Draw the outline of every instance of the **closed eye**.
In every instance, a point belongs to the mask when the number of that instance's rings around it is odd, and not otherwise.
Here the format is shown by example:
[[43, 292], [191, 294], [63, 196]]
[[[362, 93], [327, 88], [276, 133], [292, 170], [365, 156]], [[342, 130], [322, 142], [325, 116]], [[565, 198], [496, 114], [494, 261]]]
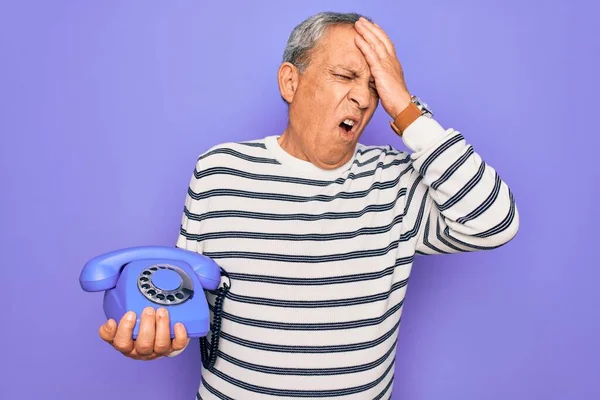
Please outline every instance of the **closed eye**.
[[335, 74], [335, 76], [345, 79], [349, 80], [353, 78], [345, 75]]

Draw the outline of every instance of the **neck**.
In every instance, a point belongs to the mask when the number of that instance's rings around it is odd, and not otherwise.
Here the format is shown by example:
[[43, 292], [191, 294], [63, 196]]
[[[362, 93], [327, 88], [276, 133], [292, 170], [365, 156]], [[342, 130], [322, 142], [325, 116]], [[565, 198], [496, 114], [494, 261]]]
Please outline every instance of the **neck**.
[[278, 138], [278, 142], [282, 149], [292, 156], [298, 159], [305, 161], [312, 162], [307, 155], [302, 142], [300, 135], [297, 135], [289, 125], [284, 131], [280, 137]]

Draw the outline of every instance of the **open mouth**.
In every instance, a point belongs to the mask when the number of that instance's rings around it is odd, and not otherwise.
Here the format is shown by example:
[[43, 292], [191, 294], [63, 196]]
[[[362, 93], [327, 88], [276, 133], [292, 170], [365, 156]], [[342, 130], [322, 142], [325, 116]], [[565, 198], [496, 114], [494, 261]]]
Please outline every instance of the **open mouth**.
[[343, 129], [348, 133], [348, 132], [352, 131], [357, 122], [351, 119], [346, 119], [340, 123], [339, 126]]

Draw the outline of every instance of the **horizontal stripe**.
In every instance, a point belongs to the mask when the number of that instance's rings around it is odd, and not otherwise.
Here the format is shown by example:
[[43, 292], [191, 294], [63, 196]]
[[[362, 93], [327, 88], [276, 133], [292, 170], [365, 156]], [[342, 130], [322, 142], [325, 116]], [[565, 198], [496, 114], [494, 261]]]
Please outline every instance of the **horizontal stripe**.
[[390, 223], [384, 226], [377, 226], [361, 228], [355, 231], [334, 233], [312, 234], [271, 233], [263, 232], [239, 231], [232, 231], [214, 232], [199, 234], [191, 234], [182, 229], [180, 233], [190, 240], [204, 241], [206, 240], [229, 239], [248, 239], [265, 240], [288, 241], [329, 241], [355, 238], [361, 236], [375, 235], [389, 232], [393, 228], [402, 222], [403, 215], [397, 215]]
[[238, 218], [279, 221], [315, 221], [326, 220], [355, 219], [371, 213], [383, 212], [391, 210], [399, 199], [406, 194], [406, 189], [404, 187], [397, 192], [396, 197], [392, 202], [381, 204], [370, 204], [358, 211], [328, 212], [317, 214], [298, 213], [284, 214], [278, 214], [263, 212], [255, 212], [236, 210], [209, 211], [200, 215], [190, 212], [186, 206], [184, 209], [184, 214], [186, 218], [196, 221], [202, 221], [210, 219], [233, 218]]
[[449, 238], [456, 243], [460, 244], [466, 247], [472, 249], [469, 251], [480, 251], [493, 250], [505, 244], [503, 243], [489, 242], [493, 244], [487, 246], [476, 244], [473, 242], [468, 242], [461, 240], [453, 235], [448, 226], [444, 227], [444, 235]]
[[[282, 368], [246, 362], [219, 351], [217, 356], [238, 367], [247, 369], [266, 374], [281, 375], [312, 376], [323, 376], [348, 374], [362, 372], [370, 370], [384, 363], [393, 353], [396, 347], [396, 341], [394, 341], [391, 346], [384, 355], [373, 361], [359, 365], [355, 365], [336, 368]], [[264, 361], [268, 361], [268, 359], [261, 359]]]
[[231, 377], [216, 369], [211, 369], [210, 372], [219, 378], [231, 384], [243, 389], [257, 393], [275, 396], [286, 396], [302, 398], [305, 397], [317, 397], [322, 398], [354, 394], [360, 393], [370, 389], [378, 385], [386, 377], [389, 372], [393, 370], [395, 364], [393, 361], [383, 372], [381, 376], [375, 380], [366, 384], [342, 389], [324, 390], [289, 390], [264, 387], [247, 383], [238, 379]]
[[353, 192], [347, 192], [341, 191], [333, 195], [324, 195], [324, 194], [308, 196], [304, 196], [285, 194], [280, 193], [262, 192], [234, 189], [211, 189], [200, 192], [194, 192], [191, 187], [188, 191], [188, 195], [194, 200], [200, 200], [209, 199], [213, 197], [228, 196], [253, 199], [258, 200], [270, 200], [292, 202], [331, 202], [338, 199], [359, 199], [367, 197], [372, 191], [390, 189], [396, 187], [400, 178], [400, 174], [390, 181], [382, 182], [374, 182], [369, 189]]
[[413, 256], [396, 259], [395, 264], [380, 271], [348, 275], [314, 278], [304, 278], [282, 277], [241, 273], [229, 273], [231, 279], [240, 281], [248, 281], [277, 284], [280, 285], [303, 286], [333, 285], [338, 284], [354, 282], [375, 280], [392, 274], [396, 267], [409, 265], [415, 260]]
[[198, 157], [198, 161], [201, 161], [218, 154], [231, 156], [238, 159], [253, 163], [272, 164], [281, 165], [278, 161], [272, 158], [251, 156], [229, 148], [216, 148]]
[[[230, 176], [258, 181], [271, 182], [278, 182], [301, 185], [323, 187], [329, 186], [333, 184], [343, 184], [350, 180], [356, 180], [370, 177], [382, 170], [398, 166], [399, 165], [408, 163], [411, 159], [408, 158], [404, 159], [395, 159], [388, 163], [378, 162], [375, 168], [371, 168], [365, 171], [357, 173], [351, 172], [346, 176], [338, 178], [333, 181], [327, 180], [322, 180], [270, 174], [258, 173], [253, 173], [229, 167], [212, 167], [204, 169], [200, 171], [194, 170], [194, 177], [198, 180], [217, 175], [221, 176], [225, 179]], [[367, 162], [377, 161], [380, 157], [375, 157]], [[406, 173], [409, 170], [405, 169]]]
[[360, 351], [374, 347], [384, 342], [397, 332], [400, 322], [401, 316], [396, 323], [389, 330], [379, 337], [373, 339], [373, 340], [356, 343], [335, 345], [322, 345], [306, 346], [290, 345], [272, 344], [263, 342], [259, 342], [241, 338], [229, 333], [225, 331], [221, 331], [220, 336], [221, 340], [226, 340], [232, 343], [249, 348], [268, 352], [272, 352], [296, 354], [330, 354], [342, 352], [345, 353], [355, 351]]
[[223, 251], [219, 252], [205, 251], [204, 255], [215, 260], [224, 259], [248, 259], [292, 263], [297, 263], [316, 264], [332, 262], [346, 261], [356, 259], [366, 259], [385, 255], [394, 250], [401, 241], [408, 240], [408, 236], [402, 240], [397, 240], [389, 243], [386, 247], [368, 250], [362, 250], [343, 253], [320, 255], [305, 255], [281, 254], [261, 252]]
[[[303, 331], [328, 330], [342, 330], [377, 325], [384, 321], [403, 307], [404, 298], [401, 301], [388, 309], [383, 315], [376, 317], [351, 321], [326, 323], [285, 323], [266, 320], [262, 320], [239, 316], [223, 311], [222, 314], [223, 319], [245, 325], [262, 328], [290, 331], [294, 331], [298, 330]], [[214, 311], [214, 307], [209, 305], [210, 312]]]
[[254, 147], [264, 149], [266, 149], [266, 147], [264, 143], [258, 142], [238, 142], [237, 144], [244, 146], [250, 147]]
[[218, 398], [222, 400], [236, 400], [232, 398], [225, 395], [216, 389], [206, 382], [206, 379], [202, 379], [202, 385], [212, 394]]
[[[227, 144], [219, 146], [217, 146], [201, 155], [196, 159], [199, 161], [205, 160], [216, 155], [227, 155], [245, 161], [253, 163], [274, 164], [280, 165], [280, 162], [270, 157], [258, 157], [246, 154], [227, 146]], [[368, 146], [370, 147], [357, 148], [356, 155], [356, 166], [363, 166], [370, 163], [375, 159], [379, 157], [378, 155], [365, 162], [358, 162], [358, 157], [373, 152], [382, 153], [388, 156], [397, 156], [403, 154], [406, 163], [409, 159], [407, 154], [397, 151], [387, 150], [381, 147], [373, 146]], [[252, 143], [246, 142], [237, 142], [228, 144], [239, 145], [251, 148], [257, 148], [266, 150], [265, 144], [256, 142]]]
[[302, 301], [298, 300], [282, 300], [263, 297], [257, 297], [240, 295], [229, 292], [226, 296], [227, 299], [234, 301], [243, 303], [285, 308], [310, 308], [308, 309], [319, 308], [346, 307], [355, 305], [364, 304], [388, 299], [391, 293], [407, 285], [407, 279], [394, 283], [388, 291], [368, 296], [315, 301], [313, 300], [306, 300]]

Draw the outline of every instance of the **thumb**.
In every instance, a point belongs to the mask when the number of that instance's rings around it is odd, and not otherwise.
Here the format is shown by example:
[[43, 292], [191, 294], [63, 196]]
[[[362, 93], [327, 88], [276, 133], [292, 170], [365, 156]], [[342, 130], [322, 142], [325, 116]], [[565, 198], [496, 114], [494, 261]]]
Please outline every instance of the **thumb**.
[[113, 319], [109, 319], [108, 321], [99, 328], [99, 334], [102, 339], [103, 340], [111, 344], [116, 334], [117, 329], [117, 325], [115, 320]]

